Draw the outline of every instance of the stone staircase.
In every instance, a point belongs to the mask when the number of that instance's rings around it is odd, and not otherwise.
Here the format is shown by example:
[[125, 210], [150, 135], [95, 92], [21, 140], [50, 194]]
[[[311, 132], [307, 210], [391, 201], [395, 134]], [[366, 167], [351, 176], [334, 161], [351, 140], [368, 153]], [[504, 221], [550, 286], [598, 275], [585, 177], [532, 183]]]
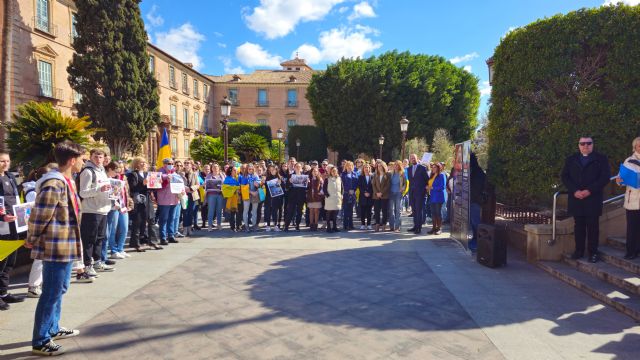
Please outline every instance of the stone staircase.
[[631, 317], [636, 321], [640, 321], [640, 259], [626, 260], [623, 257], [625, 253], [625, 238], [617, 237], [608, 237], [605, 244], [599, 247], [602, 261], [594, 264], [587, 261], [586, 257], [579, 260], [570, 260], [570, 254], [565, 254], [561, 262], [543, 261], [538, 261], [537, 266], [557, 278], [577, 288], [598, 300]]

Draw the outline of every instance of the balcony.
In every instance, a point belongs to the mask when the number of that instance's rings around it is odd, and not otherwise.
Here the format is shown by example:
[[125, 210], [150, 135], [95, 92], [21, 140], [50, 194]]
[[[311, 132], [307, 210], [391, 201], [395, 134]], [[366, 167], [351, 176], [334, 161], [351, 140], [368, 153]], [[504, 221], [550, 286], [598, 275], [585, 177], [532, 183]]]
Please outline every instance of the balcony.
[[185, 86], [183, 86], [182, 89], [183, 94], [189, 95], [190, 91], [189, 93], [189, 88]]
[[200, 99], [200, 97], [199, 92], [195, 91], [194, 92], [193, 97], [196, 99]]
[[33, 29], [46, 34], [53, 37], [58, 37], [58, 26], [53, 24], [50, 19], [45, 19], [36, 17], [32, 17], [32, 27]]
[[269, 101], [267, 100], [258, 100], [256, 103], [256, 107], [268, 107], [269, 105]]
[[287, 100], [285, 106], [288, 107], [298, 107], [298, 103], [297, 101], [289, 100]]
[[54, 86], [43, 84], [35, 84], [38, 88], [38, 96], [59, 101], [63, 101], [64, 99], [64, 93], [63, 89], [52, 87]]
[[172, 81], [170, 78], [169, 82], [169, 86], [174, 89], [177, 89], [177, 84], [174, 78]]

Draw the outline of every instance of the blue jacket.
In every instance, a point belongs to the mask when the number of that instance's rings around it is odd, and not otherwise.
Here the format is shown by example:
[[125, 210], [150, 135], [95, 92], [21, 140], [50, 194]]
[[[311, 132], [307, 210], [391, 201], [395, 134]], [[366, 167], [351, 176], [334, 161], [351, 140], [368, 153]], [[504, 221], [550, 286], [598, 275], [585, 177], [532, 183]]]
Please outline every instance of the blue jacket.
[[353, 172], [350, 173], [344, 172], [341, 174], [341, 178], [343, 186], [343, 193], [345, 194], [352, 190], [355, 192], [358, 186], [358, 176]]
[[430, 203], [438, 204], [439, 203], [445, 203], [446, 174], [441, 173], [434, 179], [430, 193]]

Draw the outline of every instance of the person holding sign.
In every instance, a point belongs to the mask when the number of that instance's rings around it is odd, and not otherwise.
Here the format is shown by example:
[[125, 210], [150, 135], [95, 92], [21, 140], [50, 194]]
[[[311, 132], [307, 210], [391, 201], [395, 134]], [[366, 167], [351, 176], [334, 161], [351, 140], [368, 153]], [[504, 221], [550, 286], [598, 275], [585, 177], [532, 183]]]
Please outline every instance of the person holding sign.
[[210, 169], [210, 173], [208, 173], [205, 179], [205, 186], [206, 200], [208, 227], [209, 232], [213, 229], [213, 221], [215, 216], [217, 224], [217, 229], [221, 231], [222, 218], [222, 214], [225, 203], [222, 193], [222, 184], [224, 180], [224, 175], [220, 173], [220, 168], [218, 164], [214, 164]]
[[[148, 236], [147, 241], [148, 245], [156, 250], [160, 250], [163, 248], [157, 244], [158, 240], [157, 231], [153, 225], [153, 221], [155, 214], [153, 203], [155, 199], [153, 188], [149, 186], [150, 179], [154, 178], [148, 170], [148, 164], [145, 158], [140, 157], [136, 157], [132, 160], [131, 167], [131, 171], [126, 175], [129, 188], [129, 194], [134, 203], [133, 209], [129, 215], [132, 220], [130, 241], [129, 245], [138, 252], [142, 252], [146, 251], [140, 245], [140, 237], [145, 235], [145, 229]], [[161, 176], [158, 183], [161, 187], [162, 181]]]
[[568, 200], [568, 211], [574, 217], [575, 223], [574, 233], [575, 239], [575, 250], [571, 257], [573, 259], [579, 259], [584, 256], [585, 248], [585, 241], [588, 241], [589, 261], [595, 264], [599, 259], [598, 251], [599, 231], [599, 218], [602, 213], [603, 205], [603, 190], [610, 180], [610, 167], [606, 156], [594, 151], [594, 142], [591, 136], [582, 136], [578, 143], [579, 151], [568, 157], [565, 162], [561, 175], [562, 181], [569, 193]]
[[[269, 165], [265, 181], [267, 187], [266, 198], [265, 202], [268, 202], [269, 206], [269, 214], [265, 214], [267, 224], [266, 231], [271, 231], [280, 232], [280, 219], [282, 215], [282, 208], [284, 196], [284, 192], [282, 188], [282, 180], [276, 165]], [[273, 228], [271, 228], [271, 222], [273, 222]]]
[[[640, 187], [627, 184], [619, 174], [616, 178], [616, 182], [620, 185], [626, 186], [625, 194], [624, 207], [626, 210], [626, 220], [627, 224], [626, 235], [626, 253], [624, 258], [629, 260], [637, 258], [640, 252]], [[640, 169], [640, 137], [636, 137], [632, 143], [632, 148], [633, 154], [624, 161], [623, 166], [636, 174], [636, 180]]]
[[162, 174], [162, 188], [157, 190], [157, 198], [159, 221], [158, 219], [160, 238], [160, 245], [166, 245], [179, 242], [174, 238], [177, 230], [176, 227], [175, 217], [179, 204], [178, 196], [172, 192], [172, 179], [175, 175], [174, 160], [170, 158], [165, 158], [163, 161], [163, 167], [159, 170]]
[[302, 174], [302, 164], [297, 162], [294, 166], [294, 173], [289, 178], [289, 180], [286, 185], [287, 187], [288, 199], [287, 208], [285, 212], [285, 226], [284, 230], [285, 232], [289, 231], [289, 227], [295, 216], [295, 227], [296, 231], [300, 231], [299, 227], [302, 219], [302, 211], [306, 197], [306, 190], [308, 182], [308, 176]]

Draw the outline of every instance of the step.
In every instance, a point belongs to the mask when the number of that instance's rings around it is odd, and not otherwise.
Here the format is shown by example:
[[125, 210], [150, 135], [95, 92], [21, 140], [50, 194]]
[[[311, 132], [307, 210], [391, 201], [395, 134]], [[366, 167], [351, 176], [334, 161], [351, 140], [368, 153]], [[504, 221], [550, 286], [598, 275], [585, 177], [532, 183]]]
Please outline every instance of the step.
[[571, 259], [569, 255], [565, 255], [563, 261], [567, 264], [582, 272], [589, 274], [609, 283], [622, 289], [636, 294], [640, 294], [640, 278], [637, 274], [631, 273], [614, 265], [602, 261], [595, 263], [591, 263], [584, 259], [576, 260]]
[[619, 288], [606, 282], [602, 281], [567, 264], [562, 262], [540, 261], [537, 266], [555, 277], [573, 286], [589, 295], [621, 312], [637, 321], [640, 321], [640, 296]]
[[626, 250], [620, 250], [606, 245], [599, 247], [599, 252], [603, 260], [608, 263], [623, 269], [627, 271], [635, 274], [640, 275], [640, 258], [629, 260], [624, 259], [624, 255], [626, 254]]
[[626, 239], [625, 237], [611, 236], [606, 239], [606, 244], [610, 246], [619, 250], [626, 251]]

